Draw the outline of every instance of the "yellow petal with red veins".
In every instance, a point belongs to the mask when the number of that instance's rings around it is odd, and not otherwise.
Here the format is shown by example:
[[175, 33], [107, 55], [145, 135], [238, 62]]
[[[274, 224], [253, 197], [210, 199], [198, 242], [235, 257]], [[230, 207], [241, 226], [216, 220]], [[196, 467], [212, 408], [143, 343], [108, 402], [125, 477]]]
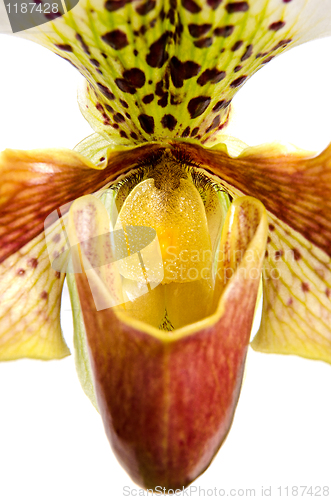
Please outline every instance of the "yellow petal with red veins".
[[271, 229], [264, 266], [263, 309], [262, 319], [260, 328], [252, 343], [252, 347], [258, 351], [285, 354], [294, 354], [309, 358], [331, 362], [331, 258], [297, 232], [291, 231], [289, 227], [278, 220], [270, 217], [270, 225]]
[[8, 360], [26, 357], [42, 359], [59, 359], [71, 354], [62, 336], [60, 322], [60, 311], [62, 287], [65, 275], [51, 268], [47, 247], [43, 233], [42, 233], [3, 262], [0, 267], [0, 360]]
[[44, 221], [49, 214], [82, 195], [96, 191], [125, 171], [131, 169], [136, 161], [151, 153], [156, 147], [152, 145], [147, 148], [143, 147], [124, 151], [108, 151], [108, 161], [96, 165], [78, 153], [68, 150], [40, 150], [28, 151], [6, 150], [0, 154], [0, 262], [16, 252], [44, 230]]
[[[225, 221], [226, 232], [223, 247], [230, 241], [234, 245], [224, 265], [231, 267], [233, 273], [218, 303], [216, 312], [195, 324], [170, 332], [164, 332], [138, 320], [128, 317], [119, 307], [97, 310], [89, 282], [91, 277], [82, 272], [75, 275], [86, 331], [86, 335], [98, 404], [108, 438], [120, 462], [129, 473], [134, 481], [147, 488], [154, 488], [158, 485], [167, 488], [181, 488], [187, 485], [206, 469], [227, 434], [230, 427], [239, 393], [259, 283], [255, 271], [261, 271], [267, 233], [267, 221], [264, 209], [261, 203], [251, 198], [243, 198], [235, 202]], [[79, 264], [87, 264], [90, 273], [89, 255], [81, 244]], [[93, 279], [101, 294], [105, 293], [106, 287], [95, 270]], [[90, 224], [91, 238], [100, 230], [100, 217], [95, 217], [96, 225]], [[82, 207], [73, 203], [69, 215], [75, 220], [75, 210]], [[240, 249], [241, 260], [231, 254]], [[99, 203], [95, 198], [94, 206], [102, 212]], [[252, 214], [256, 215], [254, 222], [248, 221]]]
[[264, 267], [264, 296], [261, 328], [253, 343], [254, 349], [269, 352], [293, 354], [331, 362], [331, 308], [330, 304], [331, 274], [331, 145], [318, 155], [301, 151], [288, 151], [276, 145], [248, 148], [236, 158], [229, 157], [225, 151], [210, 151], [194, 146], [189, 147], [190, 154], [223, 180], [218, 181], [227, 188], [234, 197], [244, 193], [260, 199], [268, 211], [270, 220], [268, 244]]

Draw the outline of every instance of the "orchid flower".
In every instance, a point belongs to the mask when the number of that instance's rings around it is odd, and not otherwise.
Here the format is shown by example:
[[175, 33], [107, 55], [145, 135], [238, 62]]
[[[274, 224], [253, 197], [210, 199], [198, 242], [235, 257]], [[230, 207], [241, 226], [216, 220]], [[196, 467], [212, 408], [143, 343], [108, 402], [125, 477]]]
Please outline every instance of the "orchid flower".
[[[70, 354], [61, 333], [59, 318], [62, 285], [67, 274], [74, 315], [76, 363], [82, 387], [100, 412], [112, 449], [133, 480], [145, 488], [183, 488], [205, 470], [229, 432], [238, 398], [261, 277], [263, 281], [263, 306], [261, 326], [251, 346], [258, 351], [296, 355], [331, 362], [331, 312], [329, 196], [330, 147], [318, 155], [273, 145], [250, 148], [235, 139], [220, 143], [220, 135], [231, 117], [231, 100], [245, 81], [274, 57], [296, 45], [331, 33], [331, 6], [328, 2], [291, 0], [255, 1], [186, 0], [166, 2], [82, 1], [71, 11], [25, 36], [45, 46], [74, 65], [87, 79], [79, 95], [80, 110], [96, 132], [72, 150], [4, 151], [0, 158], [0, 242], [1, 273], [0, 354], [2, 360], [23, 358], [60, 359]], [[138, 272], [136, 252], [129, 263], [114, 265], [113, 251], [101, 235], [122, 230], [127, 242], [129, 226], [152, 228], [156, 234], [154, 252], [160, 260], [150, 263], [151, 255], [139, 247], [144, 261], [143, 272]], [[72, 268], [57, 267], [69, 247], [72, 258]]]

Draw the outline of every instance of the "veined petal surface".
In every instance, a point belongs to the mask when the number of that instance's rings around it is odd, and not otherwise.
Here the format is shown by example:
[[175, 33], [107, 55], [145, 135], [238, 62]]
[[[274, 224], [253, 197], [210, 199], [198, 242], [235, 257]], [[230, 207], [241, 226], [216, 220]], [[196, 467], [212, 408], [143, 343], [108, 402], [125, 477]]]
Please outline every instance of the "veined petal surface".
[[94, 164], [81, 155], [69, 150], [42, 150], [28, 151], [6, 150], [0, 154], [0, 263], [9, 256], [17, 251], [44, 230], [44, 223], [47, 216], [78, 197], [84, 194], [96, 191], [118, 176], [122, 171], [129, 170], [135, 162], [143, 159], [145, 154], [150, 154], [156, 146], [152, 145], [148, 148], [114, 152], [109, 154], [108, 158], [103, 157], [99, 158], [99, 166]]
[[243, 1], [223, 0], [149, 0], [145, 1], [109, 0], [81, 0], [73, 10], [40, 28], [39, 34], [25, 32], [22, 36], [31, 37], [70, 62], [85, 76], [87, 82], [79, 97], [81, 110], [94, 129], [116, 143], [124, 144], [178, 137], [208, 141], [227, 121], [231, 100], [240, 86], [255, 72], [284, 50], [307, 40], [327, 35], [331, 32], [331, 5], [329, 0], [251, 0]]
[[[221, 261], [232, 273], [214, 314], [188, 327], [165, 333], [142, 322], [128, 317], [119, 307], [97, 310], [94, 300], [99, 290], [99, 298], [111, 293], [112, 284], [107, 292], [107, 283], [113, 283], [113, 271], [102, 279], [98, 270], [89, 269], [89, 277], [83, 272], [75, 275], [86, 330], [87, 340], [99, 409], [103, 419], [107, 435], [118, 458], [134, 480], [145, 487], [181, 488], [193, 480], [206, 468], [228, 432], [239, 393], [244, 363], [260, 280], [260, 274], [267, 235], [267, 219], [263, 204], [249, 197], [237, 199], [232, 205], [225, 220], [221, 249], [228, 253], [230, 259]], [[105, 230], [104, 208], [96, 198], [86, 196], [86, 211], [84, 212], [84, 198], [72, 204], [69, 214], [71, 230], [78, 236], [85, 217], [89, 222], [91, 237]], [[80, 262], [83, 267], [89, 260], [90, 246], [80, 245]], [[220, 280], [224, 280], [224, 273], [220, 272]], [[91, 277], [93, 282], [93, 297], [91, 291]], [[238, 308], [243, 311], [238, 317]]]
[[299, 355], [331, 362], [331, 259], [331, 145], [319, 155], [313, 155], [303, 152], [290, 153], [274, 145], [246, 148], [237, 158], [230, 158], [224, 151], [204, 150], [197, 146], [190, 146], [190, 154], [199, 158], [202, 165], [221, 178], [220, 182], [235, 197], [243, 193], [257, 198], [262, 201], [269, 214], [269, 234], [264, 266], [264, 295], [261, 328], [253, 343], [253, 348], [266, 352], [275, 352]]
[[55, 246], [55, 242], [47, 248], [43, 232], [0, 264], [0, 360], [9, 360], [25, 357], [43, 359], [59, 359], [71, 354], [63, 338], [60, 323], [60, 311], [62, 287], [65, 275], [51, 268], [49, 253]]

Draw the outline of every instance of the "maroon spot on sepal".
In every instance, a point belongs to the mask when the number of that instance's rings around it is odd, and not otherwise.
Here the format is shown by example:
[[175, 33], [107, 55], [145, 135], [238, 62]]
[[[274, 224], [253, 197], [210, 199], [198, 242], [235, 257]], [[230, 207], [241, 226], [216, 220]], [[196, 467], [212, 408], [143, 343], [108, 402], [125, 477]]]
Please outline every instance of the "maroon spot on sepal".
[[208, 133], [212, 130], [218, 127], [220, 123], [220, 116], [216, 116], [213, 121], [211, 125], [207, 128], [206, 133]]
[[125, 121], [125, 119], [123, 115], [119, 113], [116, 113], [113, 117], [113, 118], [116, 123], [120, 123]]
[[73, 50], [71, 46], [72, 45], [66, 44], [55, 44], [55, 46], [61, 50], [68, 52], [73, 52]]
[[28, 265], [33, 268], [37, 268], [38, 264], [38, 259], [36, 258], [30, 258], [28, 261]]
[[244, 75], [240, 77], [231, 82], [230, 85], [232, 88], [236, 88], [243, 84], [247, 77], [248, 76]]
[[154, 95], [153, 94], [149, 94], [145, 96], [142, 99], [142, 100], [144, 104], [148, 104], [153, 101], [154, 97]]
[[279, 21], [275, 22], [269, 25], [269, 29], [273, 31], [277, 31], [284, 27], [285, 26], [285, 22], [283, 21]]
[[167, 106], [168, 102], [168, 92], [165, 92], [163, 96], [157, 101], [158, 105], [163, 108]]
[[218, 68], [214, 68], [212, 69], [208, 69], [203, 72], [198, 79], [197, 82], [200, 86], [202, 86], [210, 82], [211, 83], [215, 84], [219, 82], [224, 79], [226, 75], [225, 71], [220, 71], [216, 69]]
[[120, 50], [126, 47], [128, 44], [127, 36], [126, 35], [123, 31], [117, 29], [107, 33], [101, 37], [103, 41], [114, 49], [116, 50]]
[[207, 0], [207, 4], [214, 10], [221, 4], [223, 0]]
[[184, 138], [189, 136], [190, 132], [190, 128], [189, 126], [185, 128], [181, 136], [182, 137]]
[[208, 33], [208, 32], [211, 28], [211, 24], [200, 24], [202, 25], [194, 24], [189, 24], [188, 27], [190, 35], [195, 38], [198, 38]]
[[154, 130], [154, 118], [151, 116], [144, 114], [142, 114], [138, 116], [138, 119], [140, 123], [141, 127], [145, 132], [149, 134], [153, 134]]
[[25, 270], [21, 268], [22, 269], [18, 269], [16, 274], [19, 276], [23, 276], [25, 274]]
[[161, 123], [164, 128], [168, 128], [171, 132], [174, 129], [177, 123], [177, 122], [176, 118], [172, 115], [171, 114], [167, 114], [165, 115], [164, 115], [161, 121]]
[[234, 52], [238, 50], [243, 45], [243, 41], [241, 40], [237, 41], [236, 41], [232, 47], [231, 50]]
[[246, 12], [249, 8], [249, 6], [247, 2], [243, 1], [244, 2], [237, 2], [229, 3], [226, 5], [226, 9], [229, 14], [231, 14], [241, 12]]
[[106, 97], [111, 100], [113, 100], [115, 99], [115, 95], [106, 87], [100, 83], [97, 83], [97, 85], [99, 89], [105, 97]]
[[249, 44], [251, 45], [248, 45], [245, 52], [241, 58], [241, 60], [242, 62], [246, 60], [252, 55], [253, 51], [253, 45]]
[[105, 7], [109, 12], [113, 12], [122, 8], [128, 3], [131, 3], [132, 0], [107, 0], [105, 4]]
[[197, 135], [199, 131], [199, 127], [195, 127], [192, 131], [190, 135], [192, 137], [196, 136]]
[[156, 5], [156, 1], [154, 0], [147, 0], [146, 2], [136, 7], [136, 12], [140, 15], [144, 16], [146, 15], [154, 9]]
[[40, 299], [47, 300], [48, 298], [48, 293], [45, 291], [43, 291], [40, 296], [42, 298]]
[[275, 56], [270, 56], [268, 57], [261, 62], [261, 64], [266, 64], [272, 60]]
[[219, 27], [214, 30], [214, 35], [219, 37], [223, 37], [225, 38], [230, 36], [233, 32], [235, 27], [232, 25], [226, 25], [228, 26]]
[[308, 292], [310, 289], [309, 284], [305, 282], [303, 282], [302, 281], [301, 286], [303, 292]]
[[195, 47], [200, 48], [207, 48], [211, 46], [213, 42], [213, 39], [210, 37], [205, 37], [207, 38], [203, 38], [194, 42]]
[[182, 6], [188, 11], [194, 14], [198, 13], [201, 11], [201, 7], [193, 0], [182, 0]]
[[217, 112], [222, 109], [226, 108], [230, 103], [230, 100], [229, 102], [225, 100], [219, 100], [214, 106], [212, 110], [215, 112]]
[[239, 65], [234, 68], [234, 72], [237, 72], [241, 70], [243, 68], [241, 67], [243, 66]]
[[200, 96], [190, 100], [188, 104], [188, 110], [192, 119], [193, 119], [201, 115], [208, 107], [210, 103], [211, 99], [210, 97], [206, 96]]
[[161, 68], [164, 64], [168, 58], [168, 54], [165, 49], [168, 39], [172, 36], [172, 32], [167, 31], [156, 41], [152, 44], [151, 44], [149, 52], [146, 57], [146, 61], [148, 65], [154, 68]]
[[90, 51], [88, 46], [85, 42], [81, 35], [78, 32], [75, 36], [76, 38], [80, 43], [83, 49], [86, 54], [90, 55]]
[[128, 105], [125, 100], [120, 99], [119, 101], [124, 108], [128, 109], [129, 106]]
[[170, 72], [172, 81], [175, 87], [179, 88], [183, 86], [183, 79], [189, 79], [197, 75], [201, 69], [200, 65], [192, 61], [181, 62], [177, 57], [173, 56], [170, 61]]

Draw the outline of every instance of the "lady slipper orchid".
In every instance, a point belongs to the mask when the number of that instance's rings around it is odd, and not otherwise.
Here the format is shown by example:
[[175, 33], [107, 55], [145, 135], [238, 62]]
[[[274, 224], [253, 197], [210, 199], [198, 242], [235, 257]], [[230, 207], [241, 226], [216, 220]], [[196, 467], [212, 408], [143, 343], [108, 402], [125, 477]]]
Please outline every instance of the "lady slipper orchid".
[[24, 34], [71, 62], [87, 79], [79, 95], [80, 110], [96, 132], [72, 150], [4, 151], [0, 158], [0, 257], [1, 261], [0, 360], [24, 358], [60, 359], [70, 354], [61, 333], [59, 314], [62, 288], [66, 272], [73, 308], [77, 370], [82, 386], [102, 416], [105, 431], [118, 460], [135, 482], [145, 488], [181, 489], [196, 479], [208, 466], [230, 429], [239, 394], [261, 277], [263, 281], [263, 306], [261, 326], [251, 346], [258, 351], [296, 355], [331, 362], [330, 203], [331, 177], [331, 146], [319, 155], [272, 146], [247, 147], [238, 141], [220, 143], [220, 134], [230, 119], [232, 97], [249, 77], [276, 56], [293, 46], [331, 33], [331, 6], [321, 0], [203, 0], [162, 1], [82, 0], [70, 12]]

